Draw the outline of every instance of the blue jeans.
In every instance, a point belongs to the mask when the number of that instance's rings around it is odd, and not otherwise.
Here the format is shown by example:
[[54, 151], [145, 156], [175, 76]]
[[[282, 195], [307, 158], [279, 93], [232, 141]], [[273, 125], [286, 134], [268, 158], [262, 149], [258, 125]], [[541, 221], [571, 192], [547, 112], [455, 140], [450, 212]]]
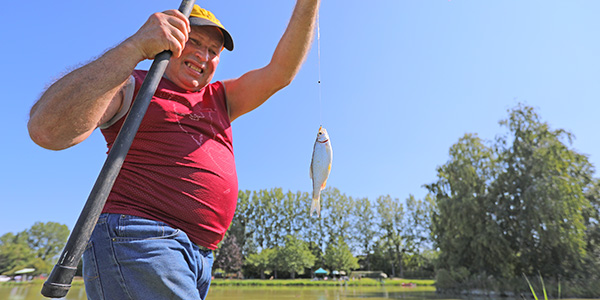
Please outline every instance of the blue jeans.
[[88, 299], [205, 299], [210, 285], [213, 260], [212, 251], [200, 248], [189, 240], [188, 236], [181, 230], [172, 228], [164, 223], [133, 216], [113, 214], [102, 214], [99, 219], [83, 256], [83, 271], [86, 291]]

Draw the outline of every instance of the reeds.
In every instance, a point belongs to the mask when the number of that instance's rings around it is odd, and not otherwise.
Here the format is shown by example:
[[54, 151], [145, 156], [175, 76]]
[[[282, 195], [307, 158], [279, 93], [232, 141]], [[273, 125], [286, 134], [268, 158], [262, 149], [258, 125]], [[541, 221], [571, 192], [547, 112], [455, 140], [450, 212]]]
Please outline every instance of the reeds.
[[[547, 293], [545, 285], [542, 277], [541, 274], [538, 274], [539, 278], [541, 284], [544, 297], [543, 300], [547, 300], [549, 299]], [[523, 274], [523, 276], [527, 282], [530, 289], [535, 300], [539, 300], [533, 287], [531, 283], [525, 274]], [[560, 299], [561, 295], [561, 287], [560, 280], [559, 278], [558, 285], [558, 299]]]

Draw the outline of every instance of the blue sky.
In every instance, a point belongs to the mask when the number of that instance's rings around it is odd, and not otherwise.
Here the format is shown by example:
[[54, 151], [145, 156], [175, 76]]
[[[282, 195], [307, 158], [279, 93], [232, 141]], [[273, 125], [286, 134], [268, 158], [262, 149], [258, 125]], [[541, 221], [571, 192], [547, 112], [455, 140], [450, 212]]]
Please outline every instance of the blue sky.
[[[421, 199], [427, 193], [422, 186], [436, 180], [436, 167], [448, 161], [448, 148], [466, 133], [478, 133], [483, 139], [492, 139], [506, 130], [497, 124], [519, 101], [535, 107], [538, 112], [554, 129], [563, 128], [575, 134], [574, 150], [587, 154], [596, 167], [600, 164], [600, 144], [597, 132], [600, 127], [600, 45], [598, 37], [600, 1], [590, 0], [369, 0], [323, 0], [320, 13], [322, 105], [319, 104], [317, 47], [316, 40], [305, 64], [294, 82], [256, 110], [233, 122], [234, 144], [240, 189], [256, 190], [280, 187], [286, 190], [309, 192], [311, 187], [308, 171], [313, 143], [320, 124], [327, 128], [332, 141], [334, 160], [328, 184], [353, 197], [367, 197], [372, 200], [381, 195], [404, 199], [412, 194]], [[106, 145], [99, 131], [78, 146], [59, 152], [44, 150], [30, 141], [26, 128], [29, 110], [48, 84], [65, 72], [100, 55], [135, 32], [152, 13], [178, 7], [179, 1], [34, 1], [27, 7], [13, 1], [2, 4], [5, 12], [0, 21], [1, 53], [3, 70], [0, 74], [4, 96], [5, 117], [0, 121], [2, 130], [0, 197], [0, 234], [23, 231], [38, 221], [53, 221], [73, 226], [105, 160]], [[266, 65], [286, 26], [295, 2], [291, 0], [210, 0], [196, 2], [213, 11], [233, 35], [236, 50], [222, 55], [215, 80], [238, 77], [249, 70]], [[149, 68], [148, 61], [139, 68]]]

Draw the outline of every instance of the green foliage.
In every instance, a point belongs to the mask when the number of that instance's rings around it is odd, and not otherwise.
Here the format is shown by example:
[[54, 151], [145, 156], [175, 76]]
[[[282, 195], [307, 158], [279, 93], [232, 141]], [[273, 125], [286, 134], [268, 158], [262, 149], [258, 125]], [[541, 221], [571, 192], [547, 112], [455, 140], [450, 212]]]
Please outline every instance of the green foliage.
[[359, 267], [357, 258], [353, 256], [348, 246], [341, 236], [339, 236], [336, 241], [330, 242], [327, 247], [325, 254], [325, 263], [331, 270], [346, 271], [347, 274], [349, 274], [351, 270], [357, 269]]
[[435, 279], [437, 287], [441, 289], [450, 289], [455, 288], [457, 287], [457, 283], [454, 279], [450, 272], [446, 269], [442, 268], [443, 269], [438, 269], [436, 275]]
[[404, 218], [404, 208], [397, 198], [396, 200], [388, 195], [386, 196], [381, 196], [377, 198], [377, 212], [380, 217], [378, 225], [385, 242], [383, 246], [387, 248], [388, 260], [391, 264], [392, 268], [392, 276], [396, 276], [396, 267], [400, 268], [398, 273], [402, 278], [402, 256], [405, 251], [403, 245], [403, 238], [402, 234], [405, 229]]
[[[406, 283], [415, 283], [421, 290], [434, 291], [435, 289], [433, 280], [384, 280], [382, 281], [368, 278], [364, 278], [360, 280], [343, 281], [323, 280], [314, 281], [309, 279], [296, 279], [292, 280], [288, 279], [260, 280], [240, 280], [214, 279], [211, 283], [211, 287], [216, 286], [271, 286], [275, 287], [296, 286], [338, 286], [342, 285], [355, 286], [400, 286]], [[420, 289], [411, 288], [411, 290], [416, 291]]]
[[[344, 241], [343, 249], [356, 260], [356, 256], [361, 256], [364, 269], [381, 270], [393, 275], [402, 273], [404, 263], [412, 274], [432, 274], [431, 261], [422, 257], [422, 251], [427, 249], [430, 235], [429, 217], [433, 200], [429, 197], [424, 200], [416, 199], [411, 196], [405, 201], [383, 196], [380, 202], [371, 201], [367, 198], [351, 198], [334, 188], [327, 188], [322, 193], [322, 206], [321, 217], [309, 217], [309, 209], [312, 200], [308, 193], [284, 191], [276, 189], [239, 192], [237, 210], [227, 235], [235, 235], [245, 260], [244, 274], [249, 277], [264, 277], [265, 272], [271, 272], [276, 279], [280, 274], [292, 276], [314, 271], [309, 266], [300, 272], [300, 268], [290, 271], [288, 264], [296, 264], [289, 259], [272, 262], [269, 266], [260, 260], [265, 256], [257, 254], [260, 250], [271, 249], [282, 251], [286, 246], [286, 237], [291, 236], [306, 243], [310, 253], [314, 256], [314, 265], [327, 266], [325, 252], [332, 242], [335, 246], [339, 239]], [[394, 220], [392, 228], [387, 225], [387, 220]], [[395, 214], [406, 210], [407, 216]]]
[[255, 253], [251, 254], [246, 257], [245, 264], [252, 266], [258, 269], [261, 277], [261, 279], [265, 279], [265, 272], [271, 272], [276, 268], [275, 262], [277, 253], [275, 249], [266, 248], [268, 249], [264, 249], [259, 253]]
[[[535, 300], [538, 300], [538, 298], [532, 285], [528, 278], [523, 273], [523, 276], [527, 282], [528, 285], [530, 289]], [[548, 295], [547, 295], [545, 286], [543, 280], [542, 276], [540, 276], [540, 281], [542, 285], [542, 289], [544, 294], [544, 300], [548, 300]]]
[[291, 278], [294, 279], [296, 274], [303, 274], [305, 268], [311, 268], [315, 262], [315, 257], [311, 252], [308, 246], [308, 243], [290, 235], [285, 236], [285, 242], [284, 246], [279, 248], [277, 252], [276, 259], [280, 268], [281, 269], [287, 271], [291, 274]]
[[367, 198], [362, 198], [354, 200], [355, 207], [353, 211], [355, 212], [355, 225], [353, 229], [353, 234], [356, 238], [357, 247], [364, 256], [365, 269], [371, 270], [372, 260], [372, 255], [368, 254], [373, 250], [374, 244], [374, 239], [377, 235], [375, 216], [371, 203]]
[[[513, 278], [539, 270], [542, 276], [550, 278], [560, 277], [573, 279], [586, 273], [592, 280], [599, 270], [598, 247], [600, 236], [598, 229], [599, 199], [598, 181], [592, 178], [594, 169], [587, 157], [568, 147], [573, 135], [563, 130], [552, 130], [547, 123], [543, 122], [533, 108], [521, 104], [509, 111], [509, 117], [499, 123], [509, 131], [492, 142], [483, 141], [475, 134], [467, 134], [451, 147], [449, 162], [437, 168], [438, 180], [426, 187], [434, 197], [431, 228], [435, 244], [440, 250], [438, 262], [438, 274], [445, 282], [460, 281], [452, 271], [440, 271], [466, 269], [473, 275], [468, 281], [474, 283], [476, 274], [486, 274], [492, 278]], [[583, 267], [584, 262], [591, 271], [586, 271]]]
[[242, 255], [241, 248], [238, 243], [235, 235], [227, 235], [221, 244], [217, 255], [214, 263], [216, 267], [223, 269], [226, 273], [235, 273], [240, 272], [243, 264], [243, 259]]
[[8, 233], [0, 237], [0, 274], [11, 274], [18, 270], [28, 267], [35, 258], [35, 255], [32, 250], [28, 247], [25, 236], [26, 232], [16, 235]]
[[[567, 148], [562, 140], [572, 140], [572, 135], [564, 130], [550, 130], [548, 124], [542, 122], [532, 108], [521, 105], [511, 111], [508, 119], [500, 123], [509, 128], [510, 134], [499, 139], [499, 154], [505, 166], [493, 185], [494, 192], [498, 209], [497, 222], [511, 250], [519, 255], [512, 256], [515, 275], [521, 273], [532, 274], [534, 270], [538, 270], [544, 275], [569, 275], [581, 268], [581, 262], [585, 255], [585, 226], [582, 212], [590, 205], [582, 192], [590, 185], [593, 169], [587, 157]], [[510, 138], [513, 143], [507, 143]], [[529, 251], [523, 252], [523, 247]]]
[[0, 237], [0, 274], [13, 274], [14, 272], [24, 268], [34, 268], [37, 270], [32, 274], [48, 274], [51, 270], [57, 258], [65, 244], [69, 234], [69, 231], [66, 225], [50, 222], [45, 223], [37, 222], [29, 229], [17, 234], [8, 233]]

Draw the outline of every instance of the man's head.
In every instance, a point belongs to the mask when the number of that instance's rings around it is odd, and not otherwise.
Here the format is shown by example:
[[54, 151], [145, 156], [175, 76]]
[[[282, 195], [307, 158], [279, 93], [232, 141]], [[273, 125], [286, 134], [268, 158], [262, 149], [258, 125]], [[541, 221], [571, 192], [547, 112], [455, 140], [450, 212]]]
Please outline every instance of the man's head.
[[166, 77], [181, 88], [191, 91], [196, 91], [201, 89], [210, 83], [220, 59], [220, 53], [223, 48], [227, 49], [231, 51], [233, 48], [233, 41], [230, 34], [226, 31], [221, 23], [210, 11], [201, 8], [195, 4], [189, 18], [192, 31], [189, 34], [189, 38], [180, 56], [176, 58], [172, 58], [165, 72]]

